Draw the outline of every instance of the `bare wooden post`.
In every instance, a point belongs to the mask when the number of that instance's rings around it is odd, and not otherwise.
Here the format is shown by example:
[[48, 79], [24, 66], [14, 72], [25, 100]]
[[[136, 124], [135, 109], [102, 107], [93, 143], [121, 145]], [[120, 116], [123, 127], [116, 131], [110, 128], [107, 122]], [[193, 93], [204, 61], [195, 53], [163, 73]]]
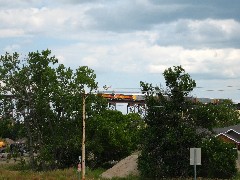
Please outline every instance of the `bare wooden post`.
[[86, 117], [85, 108], [86, 104], [85, 106], [85, 99], [86, 101], [85, 96], [85, 90], [83, 93], [83, 115], [82, 113], [83, 117], [82, 132], [82, 180], [85, 180], [85, 121]]
[[196, 158], [197, 155], [196, 148], [194, 148], [194, 180], [196, 180], [196, 162], [197, 164], [196, 160], [197, 156]]

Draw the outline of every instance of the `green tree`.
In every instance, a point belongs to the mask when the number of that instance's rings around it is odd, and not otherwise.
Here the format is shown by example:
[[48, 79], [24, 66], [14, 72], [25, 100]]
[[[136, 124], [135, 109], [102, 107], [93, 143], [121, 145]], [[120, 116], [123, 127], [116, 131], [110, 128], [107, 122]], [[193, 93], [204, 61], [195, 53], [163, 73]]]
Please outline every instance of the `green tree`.
[[[0, 63], [1, 80], [4, 84], [1, 88], [1, 98], [3, 103], [1, 114], [4, 119], [11, 118], [15, 124], [20, 124], [24, 125], [24, 132], [28, 140], [28, 146], [30, 150], [30, 163], [33, 168], [46, 170], [49, 169], [66, 167], [78, 164], [78, 156], [81, 155], [82, 133], [82, 105], [83, 93], [86, 97], [86, 135], [87, 161], [94, 166], [100, 166], [105, 164], [112, 160], [119, 160], [128, 155], [137, 148], [139, 141], [139, 133], [143, 126], [140, 116], [136, 114], [124, 115], [119, 112], [106, 110], [107, 106], [107, 101], [92, 92], [97, 88], [96, 76], [93, 70], [85, 66], [81, 66], [75, 70], [68, 68], [61, 64], [58, 64], [58, 60], [53, 56], [51, 56], [51, 51], [47, 50], [40, 52], [31, 52], [23, 59], [16, 52], [12, 55], [8, 54], [1, 56]], [[10, 115], [9, 111], [13, 112], [14, 116]], [[34, 156], [34, 152], [37, 152], [37, 157]], [[86, 89], [89, 93], [85, 94]]]
[[[197, 146], [200, 137], [195, 133], [194, 124], [192, 121], [192, 117], [185, 113], [183, 118], [183, 112], [187, 112], [187, 109], [190, 108], [190, 103], [185, 101], [184, 98], [196, 85], [195, 81], [191, 79], [181, 66], [179, 66], [172, 68], [168, 68], [163, 74], [165, 78], [167, 89], [163, 91], [159, 91], [155, 94], [148, 96], [146, 101], [148, 109], [147, 115], [145, 120], [147, 125], [144, 135], [142, 154], [139, 159], [139, 167], [143, 176], [158, 178], [169, 177], [186, 177], [189, 173], [189, 162], [184, 160], [189, 158], [189, 148]], [[167, 97], [163, 92], [166, 92]]]
[[202, 166], [198, 166], [198, 175], [202, 177], [214, 178], [225, 179], [231, 179], [237, 172], [236, 163], [237, 155], [238, 157], [237, 152], [235, 148], [235, 145], [230, 143], [226, 143], [217, 138], [213, 137], [210, 137], [212, 138], [202, 140], [201, 147], [202, 154], [201, 155], [202, 159], [201, 164], [202, 162]]
[[91, 167], [107, 167], [111, 166], [110, 161], [118, 161], [127, 156], [138, 149], [140, 133], [144, 126], [142, 119], [139, 114], [131, 114], [125, 115], [118, 111], [107, 110], [103, 110], [101, 113], [93, 117], [88, 121], [87, 146], [88, 152], [90, 157], [89, 160]]
[[213, 128], [228, 127], [226, 126], [236, 125], [240, 123], [240, 115], [233, 103], [233, 102], [229, 100], [225, 100], [220, 103], [216, 104], [207, 104], [197, 103], [195, 107], [191, 109], [191, 113], [194, 114], [195, 119], [197, 124], [201, 124], [204, 128], [208, 128], [209, 130], [213, 130]]
[[[78, 155], [81, 154], [82, 108], [82, 95], [84, 92], [84, 88], [88, 88], [90, 92], [98, 86], [95, 80], [96, 76], [93, 70], [85, 66], [80, 67], [74, 71], [69, 68], [65, 68], [62, 64], [58, 65], [58, 60], [53, 56], [51, 56], [51, 51], [47, 50], [40, 52], [30, 52], [27, 57], [21, 59], [17, 53], [11, 55], [7, 53], [0, 58], [0, 81], [4, 84], [0, 90], [4, 107], [1, 113], [5, 119], [9, 117], [9, 110], [14, 109], [13, 117], [16, 122], [22, 122], [25, 126], [25, 131], [28, 139], [28, 143], [30, 151], [30, 163], [33, 168], [36, 164], [43, 169], [68, 166], [72, 163], [76, 162]], [[87, 108], [89, 112], [93, 110], [93, 107], [104, 107], [98, 104], [96, 97], [92, 96], [91, 101], [87, 101]], [[33, 154], [35, 150], [38, 154], [36, 160]]]
[[[193, 102], [188, 100], [189, 93], [196, 85], [195, 81], [189, 76], [181, 66], [173, 66], [175, 67], [166, 69], [163, 74], [166, 81], [166, 90], [151, 87], [151, 84], [141, 83], [141, 85], [147, 85], [150, 87], [143, 87], [143, 89], [159, 89], [159, 91], [153, 91], [146, 96], [146, 102], [148, 109], [145, 121], [147, 125], [143, 134], [143, 139], [141, 155], [138, 163], [142, 176], [158, 179], [166, 177], [187, 177], [192, 175], [192, 168], [189, 164], [189, 149], [193, 147], [203, 147], [202, 152], [207, 155], [204, 158], [206, 163], [210, 158], [214, 163], [225, 160], [231, 162], [235, 155], [232, 155], [232, 151], [226, 154], [226, 150], [224, 155], [229, 155], [230, 159], [223, 159], [221, 155], [221, 160], [217, 159], [211, 159], [211, 158], [213, 151], [210, 153], [205, 152], [210, 148], [215, 149], [211, 143], [205, 146], [204, 145], [203, 140], [212, 137], [211, 131], [214, 126], [219, 123], [218, 120], [223, 119], [219, 114], [219, 118], [212, 118], [210, 113], [208, 111], [209, 109], [200, 105], [193, 104]], [[234, 175], [235, 164], [232, 164], [230, 169], [234, 169], [228, 174], [228, 178]], [[224, 143], [221, 147], [229, 149]], [[209, 176], [209, 174], [203, 173], [204, 176]], [[218, 150], [215, 155], [221, 152]], [[212, 174], [217, 171], [212, 170]], [[226, 113], [230, 111], [226, 109]]]
[[0, 137], [5, 138], [3, 139], [8, 138], [9, 138], [14, 140], [23, 138], [24, 136], [25, 138], [24, 128], [24, 124], [20, 122], [15, 122], [11, 119], [7, 119], [3, 118], [0, 121]]

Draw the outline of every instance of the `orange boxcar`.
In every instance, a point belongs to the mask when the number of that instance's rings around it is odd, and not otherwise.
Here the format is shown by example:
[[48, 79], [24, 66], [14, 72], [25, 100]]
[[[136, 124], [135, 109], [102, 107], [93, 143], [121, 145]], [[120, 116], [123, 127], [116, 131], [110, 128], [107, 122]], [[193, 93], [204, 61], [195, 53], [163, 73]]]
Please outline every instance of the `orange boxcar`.
[[101, 96], [104, 98], [109, 99], [114, 99], [114, 94], [102, 94]]

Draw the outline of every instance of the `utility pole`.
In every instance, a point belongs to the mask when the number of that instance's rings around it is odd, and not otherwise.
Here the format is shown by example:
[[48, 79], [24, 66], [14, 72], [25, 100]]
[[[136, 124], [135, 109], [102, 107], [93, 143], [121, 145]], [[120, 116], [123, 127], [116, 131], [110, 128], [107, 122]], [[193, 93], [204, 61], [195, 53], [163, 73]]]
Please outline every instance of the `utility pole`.
[[85, 125], [86, 115], [85, 110], [86, 106], [85, 101], [86, 100], [85, 91], [83, 91], [83, 101], [82, 99], [83, 103], [82, 101], [83, 105], [82, 103], [83, 107], [83, 111], [82, 109], [83, 115], [82, 113], [83, 117], [82, 132], [82, 180], [85, 180]]

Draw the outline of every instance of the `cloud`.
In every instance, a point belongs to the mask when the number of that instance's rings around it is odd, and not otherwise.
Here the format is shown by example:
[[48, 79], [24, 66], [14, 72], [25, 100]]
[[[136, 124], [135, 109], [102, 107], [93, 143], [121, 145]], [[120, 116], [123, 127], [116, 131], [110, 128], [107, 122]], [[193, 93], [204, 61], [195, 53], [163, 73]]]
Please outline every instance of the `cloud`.
[[12, 53], [17, 52], [17, 50], [21, 47], [17, 44], [14, 44], [10, 45], [4, 48], [4, 51], [7, 52]]
[[230, 48], [226, 49], [186, 49], [179, 47], [171, 47], [171, 46], [167, 48], [163, 47], [158, 47], [158, 57], [164, 57], [165, 55], [166, 60], [158, 60], [156, 59], [149, 64], [149, 72], [156, 73], [162, 73], [165, 69], [174, 65], [182, 65], [185, 70], [191, 74], [199, 76], [196, 78], [200, 79], [204, 78], [204, 74], [207, 75], [208, 79], [220, 78], [224, 79], [233, 78], [239, 78], [238, 68], [240, 64], [238, 60], [240, 56], [240, 49], [234, 49]]
[[135, 74], [144, 74], [155, 73], [160, 74], [169, 67], [180, 65], [189, 73], [193, 75], [198, 79], [204, 79], [207, 77], [208, 79], [223, 78], [221, 79], [239, 78], [238, 68], [240, 65], [239, 56], [240, 58], [240, 49], [230, 48], [203, 48], [199, 49], [191, 48], [186, 48], [182, 46], [163, 46], [152, 43], [152, 41], [148, 39], [149, 35], [139, 33], [138, 35], [131, 33], [127, 35], [119, 35], [118, 38], [119, 39], [118, 43], [113, 42], [108, 44], [104, 43], [104, 45], [81, 43], [74, 44], [69, 47], [58, 48], [54, 53], [69, 60], [65, 62], [70, 65], [78, 66], [87, 65], [97, 72], [105, 72]]
[[80, 4], [89, 3], [93, 3], [106, 2], [103, 0], [59, 0], [55, 1], [59, 3], [60, 2], [67, 4]]
[[178, 11], [185, 8], [180, 4], [170, 5], [166, 4], [157, 6], [147, 1], [142, 0], [140, 1], [128, 1], [124, 0], [122, 1], [117, 1], [114, 3], [102, 3], [101, 6], [97, 6], [90, 9], [87, 13], [90, 16], [95, 20], [95, 28], [102, 30], [105, 30], [118, 32], [122, 32], [138, 30], [145, 30], [152, 27], [152, 25], [160, 23], [165, 21], [168, 16], [172, 13], [173, 14]]
[[0, 29], [0, 38], [17, 37], [23, 36], [25, 34], [23, 30], [18, 28], [8, 29], [10, 28], [2, 28], [4, 29]]
[[34, 7], [38, 6], [43, 3], [43, 1], [35, 0], [22, 0], [12, 1], [0, 0], [0, 5], [1, 3], [0, 9], [7, 9], [5, 8], [9, 9], [22, 8], [31, 7], [36, 6]]
[[186, 3], [178, 4], [174, 1], [168, 3], [154, 4], [154, 2], [145, 0], [137, 1], [123, 1], [114, 2], [108, 1], [100, 1], [93, 3], [71, 5], [70, 3], [64, 6], [60, 3], [57, 7], [30, 7], [6, 9], [0, 9], [0, 38], [5, 38], [30, 36], [37, 37], [42, 36], [59, 39], [84, 41], [87, 38], [94, 37], [91, 41], [99, 42], [100, 37], [94, 34], [129, 34], [127, 33], [144, 34], [150, 38], [152, 43], [156, 43], [161, 46], [183, 46], [186, 48], [197, 48], [215, 47], [222, 48], [226, 46], [231, 47], [239, 48], [240, 32], [240, 22], [234, 19], [214, 19], [210, 18], [200, 19], [192, 19], [191, 14], [187, 15], [189, 19], [182, 15], [176, 18], [177, 14], [184, 11], [192, 5], [189, 1], [183, 1]]
[[88, 26], [89, 20], [84, 14], [87, 8], [83, 7], [79, 7], [75, 8], [74, 7], [68, 8], [66, 7], [65, 9], [57, 8], [52, 9], [46, 8], [37, 9], [39, 8], [14, 9], [0, 10], [0, 19], [1, 23], [0, 28], [1, 31], [8, 31], [7, 38], [11, 35], [13, 37], [21, 35], [41, 35], [43, 34], [57, 37], [60, 34], [64, 32], [69, 32], [76, 31], [79, 29], [83, 29]]
[[218, 48], [227, 47], [234, 47], [239, 48], [240, 46], [239, 39], [240, 41], [240, 23], [232, 19], [220, 20], [211, 19], [197, 20], [182, 19], [175, 21], [168, 24], [160, 24], [155, 26], [154, 31], [158, 36], [157, 43], [161, 45], [180, 45], [189, 48], [193, 48], [220, 47]]
[[211, 19], [235, 19], [239, 21], [238, 8], [233, 5], [239, 3], [235, 0], [233, 2], [233, 4], [229, 3], [228, 4], [229, 9], [226, 9], [226, 4], [222, 0], [213, 2], [206, 1], [202, 2], [196, 2], [187, 0], [177, 1], [161, 1], [140, 0], [130, 1], [123, 0], [119, 1], [114, 1], [114, 3], [111, 1], [99, 3], [98, 6], [93, 7], [88, 11], [88, 15], [94, 19], [96, 23], [95, 28], [111, 31], [115, 31], [122, 32], [138, 30], [145, 30], [150, 28], [154, 25], [160, 24], [167, 23], [181, 19], [201, 20], [210, 18]]

